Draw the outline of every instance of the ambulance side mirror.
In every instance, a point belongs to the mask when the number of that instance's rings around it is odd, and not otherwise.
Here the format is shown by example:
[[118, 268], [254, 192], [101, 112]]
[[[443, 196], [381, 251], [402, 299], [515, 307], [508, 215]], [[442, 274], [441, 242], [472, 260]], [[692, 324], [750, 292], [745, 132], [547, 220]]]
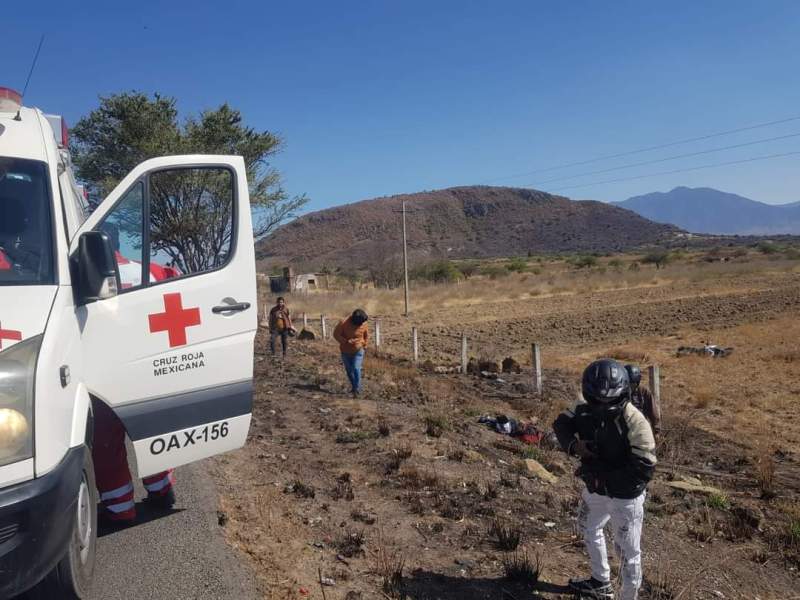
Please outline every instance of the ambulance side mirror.
[[79, 239], [75, 266], [77, 278], [76, 292], [79, 305], [82, 305], [116, 296], [118, 292], [118, 278], [117, 266], [110, 238], [107, 233], [100, 231], [90, 231], [82, 234]]

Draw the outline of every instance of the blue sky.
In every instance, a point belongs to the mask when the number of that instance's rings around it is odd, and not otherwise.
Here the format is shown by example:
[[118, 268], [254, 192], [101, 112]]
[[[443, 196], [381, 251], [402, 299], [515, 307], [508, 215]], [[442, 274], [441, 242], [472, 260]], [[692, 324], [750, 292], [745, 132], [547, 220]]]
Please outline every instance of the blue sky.
[[[800, 120], [659, 151], [573, 168], [513, 178], [508, 176], [604, 155], [800, 115], [800, 1], [551, 2], [387, 1], [344, 2], [188, 1], [121, 3], [88, 1], [21, 3], [4, 13], [2, 85], [21, 88], [41, 32], [47, 39], [25, 103], [65, 114], [71, 123], [96, 106], [98, 95], [133, 89], [176, 96], [185, 115], [230, 101], [253, 127], [278, 131], [287, 139], [284, 152], [274, 160], [290, 192], [309, 194], [310, 210], [371, 197], [467, 184], [530, 185], [545, 190], [757, 156], [800, 151], [800, 137], [701, 156], [544, 184], [544, 180], [653, 159], [800, 132]], [[681, 185], [715, 187], [772, 203], [800, 200], [800, 155], [720, 168], [562, 190], [571, 197], [613, 200]]]

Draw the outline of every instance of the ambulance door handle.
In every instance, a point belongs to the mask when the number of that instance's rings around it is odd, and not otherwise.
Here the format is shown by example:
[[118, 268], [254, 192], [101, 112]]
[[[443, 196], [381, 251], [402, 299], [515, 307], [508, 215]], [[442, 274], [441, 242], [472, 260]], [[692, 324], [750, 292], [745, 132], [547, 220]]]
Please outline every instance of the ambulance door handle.
[[240, 303], [225, 304], [216, 306], [212, 308], [212, 313], [216, 314], [238, 312], [246, 310], [250, 308], [250, 303], [246, 302], [238, 302]]

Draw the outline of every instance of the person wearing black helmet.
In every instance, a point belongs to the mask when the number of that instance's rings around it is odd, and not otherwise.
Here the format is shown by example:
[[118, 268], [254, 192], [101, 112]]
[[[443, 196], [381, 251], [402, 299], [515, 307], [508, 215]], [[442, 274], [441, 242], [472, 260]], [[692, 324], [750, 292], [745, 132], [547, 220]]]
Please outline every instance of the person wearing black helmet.
[[642, 412], [649, 422], [655, 435], [660, 434], [661, 414], [660, 406], [656, 401], [649, 389], [641, 386], [641, 369], [636, 365], [632, 364], [628, 364], [624, 366], [628, 374], [630, 385], [630, 389], [631, 403]]
[[561, 413], [552, 425], [562, 448], [569, 454], [580, 458], [581, 464], [577, 472], [585, 484], [578, 521], [591, 562], [592, 571], [589, 579], [570, 580], [569, 586], [580, 598], [615, 599], [607, 554], [604, 526], [611, 521], [616, 551], [621, 563], [621, 600], [636, 600], [642, 579], [640, 542], [643, 522], [646, 487], [653, 476], [656, 462], [654, 437], [647, 419], [630, 401], [630, 385], [627, 370], [611, 358], [592, 362], [585, 370], [582, 379], [582, 399], [572, 408]]

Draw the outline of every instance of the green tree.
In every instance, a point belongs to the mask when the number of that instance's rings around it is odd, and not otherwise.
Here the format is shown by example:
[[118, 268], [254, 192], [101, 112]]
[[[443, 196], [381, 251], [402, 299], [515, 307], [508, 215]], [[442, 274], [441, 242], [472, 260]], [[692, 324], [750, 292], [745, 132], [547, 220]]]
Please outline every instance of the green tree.
[[590, 255], [577, 255], [570, 261], [574, 267], [579, 269], [586, 268], [591, 268], [597, 266], [597, 257]]
[[668, 251], [662, 249], [658, 249], [650, 252], [643, 257], [641, 262], [645, 264], [655, 264], [657, 270], [665, 266], [672, 258]]
[[515, 257], [510, 260], [505, 266], [506, 269], [511, 272], [517, 272], [521, 273], [527, 270], [527, 262], [519, 257]]
[[283, 139], [269, 131], [259, 131], [245, 125], [241, 113], [225, 103], [214, 110], [208, 110], [180, 121], [175, 98], [155, 94], [151, 97], [140, 92], [125, 92], [100, 98], [100, 106], [81, 118], [71, 132], [71, 150], [78, 177], [85, 183], [94, 198], [103, 198], [138, 164], [152, 157], [180, 154], [230, 154], [243, 156], [246, 166], [253, 217], [253, 227], [256, 238], [264, 237], [285, 221], [293, 217], [308, 200], [305, 195], [292, 197], [282, 188], [280, 174], [270, 163], [271, 158], [283, 148]]

